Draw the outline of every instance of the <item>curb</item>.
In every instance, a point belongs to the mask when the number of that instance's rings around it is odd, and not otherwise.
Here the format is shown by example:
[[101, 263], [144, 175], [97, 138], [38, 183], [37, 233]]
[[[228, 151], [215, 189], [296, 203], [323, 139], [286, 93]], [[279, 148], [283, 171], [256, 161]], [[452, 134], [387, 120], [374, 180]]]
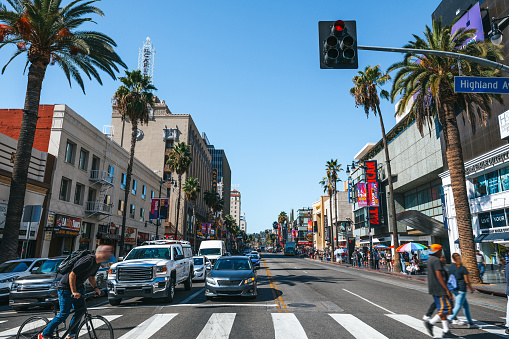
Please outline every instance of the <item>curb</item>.
[[[427, 282], [427, 278], [397, 273], [381, 271], [368, 268], [360, 267], [355, 267], [351, 265], [347, 264], [334, 263], [329, 261], [317, 260], [309, 258], [303, 258], [310, 261], [317, 261], [322, 263], [334, 265], [346, 268], [351, 268], [359, 270], [362, 270], [379, 274], [389, 275], [403, 279], [410, 280], [415, 280], [425, 282]], [[488, 294], [500, 297], [507, 297], [507, 295], [503, 292], [496, 291], [484, 288], [479, 288], [475, 286], [473, 287], [480, 293]]]

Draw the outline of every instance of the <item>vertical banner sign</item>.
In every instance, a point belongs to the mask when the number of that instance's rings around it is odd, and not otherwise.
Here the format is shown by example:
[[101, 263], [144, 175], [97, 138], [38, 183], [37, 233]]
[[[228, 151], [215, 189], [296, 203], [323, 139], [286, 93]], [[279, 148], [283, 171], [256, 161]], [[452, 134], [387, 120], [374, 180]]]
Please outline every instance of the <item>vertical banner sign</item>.
[[169, 217], [169, 199], [161, 199], [159, 209], [159, 218], [162, 219], [168, 219]]
[[312, 221], [308, 221], [308, 233], [313, 233], [313, 223]]
[[159, 211], [160, 203], [160, 199], [153, 198], [151, 202], [151, 206], [149, 218], [150, 220], [159, 218]]
[[358, 182], [357, 187], [358, 207], [364, 207], [368, 206], [367, 197], [366, 187], [366, 183], [359, 183]]
[[380, 225], [379, 214], [378, 184], [377, 177], [377, 161], [365, 161], [366, 173], [366, 180], [368, 188], [369, 194], [369, 220], [371, 227], [375, 227]]
[[217, 168], [213, 168], [212, 173], [212, 189], [215, 193], [217, 190], [217, 180], [218, 172]]
[[353, 194], [352, 183], [352, 179], [350, 178], [348, 178], [348, 186], [347, 184], [348, 190], [348, 202], [349, 204], [353, 203]]

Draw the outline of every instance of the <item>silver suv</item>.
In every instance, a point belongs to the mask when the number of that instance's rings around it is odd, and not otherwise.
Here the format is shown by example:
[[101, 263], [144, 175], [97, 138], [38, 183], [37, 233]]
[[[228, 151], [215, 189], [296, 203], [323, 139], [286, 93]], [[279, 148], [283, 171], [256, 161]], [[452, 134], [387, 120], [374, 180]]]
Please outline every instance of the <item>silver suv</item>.
[[108, 300], [111, 305], [119, 305], [123, 299], [136, 297], [151, 298], [164, 298], [169, 302], [173, 301], [176, 284], [184, 283], [185, 290], [190, 290], [192, 286], [192, 280], [194, 273], [194, 265], [190, 243], [186, 241], [161, 240], [149, 242], [130, 251], [123, 261], [111, 266], [108, 275]]

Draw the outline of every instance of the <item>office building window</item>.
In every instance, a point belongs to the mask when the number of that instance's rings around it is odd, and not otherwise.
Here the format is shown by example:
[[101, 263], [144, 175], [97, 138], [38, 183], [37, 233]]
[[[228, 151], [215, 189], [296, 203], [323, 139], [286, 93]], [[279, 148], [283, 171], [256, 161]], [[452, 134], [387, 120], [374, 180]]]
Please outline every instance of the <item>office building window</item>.
[[142, 187], [142, 199], [146, 199], [146, 194], [147, 188], [144, 184]]
[[137, 180], [133, 179], [132, 184], [132, 189], [131, 191], [133, 195], [136, 195], [137, 191]]
[[124, 202], [123, 200], [119, 200], [118, 203], [118, 210], [117, 214], [121, 216], [122, 214], [123, 216], [124, 206]]
[[68, 140], [66, 145], [65, 154], [65, 158], [64, 156], [65, 162], [72, 164], [73, 166], [75, 162], [75, 160], [76, 146], [77, 145]]
[[155, 197], [155, 193], [152, 189], [151, 191], [151, 199], [154, 199]]
[[122, 173], [121, 176], [121, 186], [120, 184], [121, 189], [125, 190], [127, 181], [127, 178], [125, 173]]
[[144, 208], [140, 208], [140, 219], [139, 219], [142, 223], [144, 220], [145, 210]]
[[62, 177], [60, 190], [59, 199], [65, 201], [69, 201], [70, 199], [71, 186], [72, 182], [71, 180], [64, 177]]
[[80, 152], [79, 163], [78, 167], [82, 170], [87, 171], [88, 167], [88, 162], [89, 152], [82, 148], [81, 148]]
[[107, 181], [111, 183], [113, 183], [114, 175], [114, 167], [110, 165], [108, 165], [108, 174]]
[[130, 218], [133, 219], [135, 218], [135, 206], [134, 204], [130, 204]]
[[85, 190], [85, 186], [81, 184], [77, 183], [76, 185], [74, 199], [74, 203], [80, 205], [84, 204], [83, 203], [84, 194]]

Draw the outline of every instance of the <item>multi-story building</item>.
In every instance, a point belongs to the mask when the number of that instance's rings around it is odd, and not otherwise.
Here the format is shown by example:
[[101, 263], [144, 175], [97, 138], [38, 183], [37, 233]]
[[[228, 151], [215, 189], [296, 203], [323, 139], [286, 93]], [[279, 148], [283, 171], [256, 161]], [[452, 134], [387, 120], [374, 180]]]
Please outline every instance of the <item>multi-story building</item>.
[[[146, 240], [154, 239], [158, 229], [149, 219], [151, 200], [159, 189], [159, 175], [135, 158], [129, 200], [125, 202], [126, 171], [129, 158], [129, 153], [113, 141], [113, 129], [108, 128], [101, 132], [66, 105], [47, 105], [39, 110], [39, 120], [46, 122], [37, 126], [34, 146], [44, 149], [56, 158], [52, 173], [51, 192], [46, 215], [41, 221], [45, 231], [40, 256], [53, 256], [70, 253], [76, 249], [93, 249], [99, 244], [112, 244], [118, 250], [123, 210], [127, 213], [125, 244], [127, 250]], [[9, 126], [19, 126], [22, 109], [17, 110], [3, 110], [0, 114], [2, 118], [2, 132], [13, 130]]]
[[232, 217], [233, 217], [237, 225], [240, 227], [241, 207], [241, 195], [239, 191], [237, 190], [232, 190], [230, 196], [230, 213]]
[[[293, 226], [294, 230], [297, 230], [298, 234], [297, 238], [295, 239], [297, 247], [313, 246], [313, 242], [312, 231], [313, 233], [312, 224], [312, 208], [305, 208], [297, 209], [294, 222], [293, 221]], [[308, 223], [311, 222], [311, 224]]]
[[[194, 242], [193, 234], [196, 230], [193, 226], [208, 221], [209, 211], [204, 200], [204, 192], [212, 188], [212, 158], [202, 137], [190, 114], [173, 114], [169, 109], [164, 100], [159, 100], [156, 96], [154, 107], [151, 112], [148, 124], [139, 127], [136, 148], [136, 154], [137, 158], [160, 176], [166, 183], [166, 192], [170, 200], [169, 217], [165, 224], [165, 234], [169, 236], [174, 234], [177, 217], [178, 183], [178, 177], [170, 172], [167, 164], [168, 154], [175, 143], [182, 142], [191, 146], [192, 162], [186, 173], [182, 175], [182, 187], [187, 177], [197, 178], [202, 188], [195, 203], [195, 221], [193, 225], [193, 205], [184, 199], [185, 194], [181, 191], [181, 200], [178, 224], [178, 233], [181, 238], [184, 232], [188, 241]], [[129, 121], [122, 121], [121, 116], [115, 106], [113, 106], [112, 119], [112, 124], [115, 130], [114, 140], [125, 148], [129, 150], [131, 125]]]
[[239, 222], [239, 226], [240, 230], [241, 230], [247, 233], [247, 223], [246, 219], [245, 214], [244, 212], [241, 212], [240, 220]]

